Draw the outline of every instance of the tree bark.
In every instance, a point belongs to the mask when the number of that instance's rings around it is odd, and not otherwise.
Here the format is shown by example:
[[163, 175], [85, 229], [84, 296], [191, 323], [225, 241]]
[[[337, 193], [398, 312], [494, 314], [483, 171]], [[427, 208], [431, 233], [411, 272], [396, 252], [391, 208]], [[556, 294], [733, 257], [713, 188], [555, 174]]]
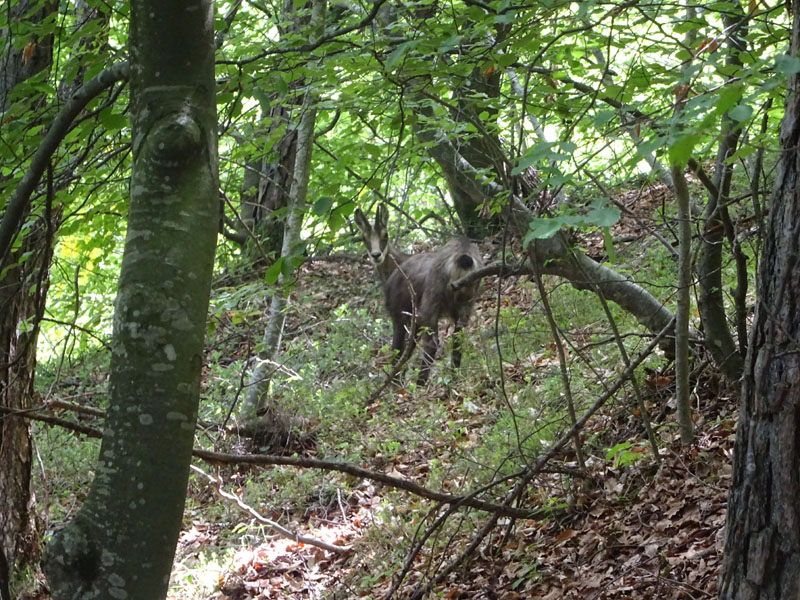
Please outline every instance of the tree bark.
[[681, 441], [685, 445], [689, 445], [693, 440], [694, 430], [691, 412], [690, 389], [689, 342], [689, 332], [692, 272], [691, 267], [691, 248], [692, 228], [689, 189], [681, 166], [673, 164], [671, 170], [671, 177], [674, 184], [675, 196], [677, 206], [679, 247], [677, 303], [675, 315], [675, 365], [676, 387], [676, 409]]
[[35, 34], [20, 40], [14, 26], [25, 23], [27, 29], [36, 29], [28, 26], [42, 23], [57, 10], [57, 3], [52, 1], [19, 0], [8, 7], [8, 30], [0, 29], [0, 37], [3, 41], [4, 51], [0, 56], [0, 109], [5, 111], [11, 102], [11, 93], [18, 84], [49, 68], [52, 64], [53, 37], [52, 32], [42, 36]]
[[[33, 405], [38, 320], [47, 290], [47, 275], [52, 254], [52, 228], [56, 225], [49, 202], [46, 217], [35, 219], [15, 249], [9, 248], [11, 241], [19, 236], [25, 221], [30, 215], [30, 207], [25, 203], [18, 212], [17, 218], [7, 230], [9, 243], [0, 247], [0, 340], [0, 407], [18, 410], [27, 410]], [[9, 563], [10, 571], [36, 559], [38, 555], [38, 536], [33, 507], [35, 499], [31, 485], [32, 447], [29, 423], [22, 418], [0, 418], [0, 549]], [[14, 100], [14, 90], [20, 84], [48, 69], [52, 62], [52, 34], [42, 36], [34, 35], [20, 39], [16, 27], [23, 23], [28, 31], [34, 30], [54, 12], [57, 5], [52, 2], [19, 1], [7, 9], [8, 27], [1, 30], [4, 48], [0, 58], [0, 113], [8, 110]], [[25, 101], [32, 109], [46, 101], [43, 95], [26, 96]], [[3, 223], [13, 207], [8, 201], [3, 212]], [[23, 60], [23, 47], [31, 52]]]
[[[50, 260], [52, 256], [52, 223], [48, 224], [41, 218], [24, 239], [20, 248], [9, 255], [8, 260], [0, 262], [0, 269], [5, 271], [0, 290], [0, 406], [23, 411], [33, 407], [38, 322], [46, 293]], [[0, 417], [0, 542], [13, 569], [38, 558], [38, 538], [33, 507], [35, 499], [31, 485], [32, 449], [29, 423], [24, 418]], [[23, 253], [32, 253], [26, 261], [16, 265]]]
[[[800, 270], [797, 263], [800, 252], [800, 154], [796, 150], [800, 141], [800, 79], [796, 73], [790, 79], [780, 141], [782, 149], [758, 279], [758, 296], [746, 362], [735, 447], [732, 484], [728, 504], [725, 550], [719, 597], [725, 600], [782, 600], [799, 597], [800, 581], [800, 479], [797, 466], [800, 462], [800, 355], [797, 348], [800, 337]], [[800, 4], [793, 2], [792, 56], [797, 56], [800, 43]]]
[[[298, 144], [299, 114], [302, 118], [307, 84], [304, 76], [291, 82], [286, 93], [261, 91], [271, 97], [269, 115], [262, 115], [262, 121], [259, 126], [264, 132], [264, 143], [280, 134], [280, 139], [271, 146], [263, 149], [263, 155], [254, 157], [246, 163], [240, 194], [240, 216], [242, 221], [239, 233], [247, 238], [250, 233], [254, 234], [262, 251], [272, 259], [277, 259], [282, 252], [285, 218], [283, 211], [290, 203]], [[294, 38], [308, 31], [308, 18], [301, 18], [297, 11], [304, 5], [298, 5], [292, 0], [283, 0], [281, 4], [280, 22], [276, 25], [283, 39]], [[255, 250], [255, 244], [249, 239], [245, 244], [247, 258], [255, 262], [262, 258]]]
[[46, 549], [43, 567], [55, 599], [90, 598], [164, 598], [181, 523], [199, 396], [203, 344], [218, 220], [213, 8], [211, 0], [176, 0], [167, 4], [154, 0], [131, 1], [131, 71], [133, 166], [128, 227], [115, 310], [110, 381], [110, 402], [94, 481], [83, 508], [65, 528], [56, 533]]

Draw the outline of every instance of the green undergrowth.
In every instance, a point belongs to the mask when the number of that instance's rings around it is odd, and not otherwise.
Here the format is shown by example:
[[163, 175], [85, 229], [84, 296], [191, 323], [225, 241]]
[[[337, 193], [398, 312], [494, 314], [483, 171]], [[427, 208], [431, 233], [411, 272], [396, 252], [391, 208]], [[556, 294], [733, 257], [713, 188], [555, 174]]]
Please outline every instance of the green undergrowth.
[[[535, 283], [525, 278], [505, 283], [498, 301], [496, 280], [487, 281], [464, 339], [464, 355], [461, 370], [452, 369], [450, 331], [441, 329], [442, 348], [427, 386], [415, 385], [419, 355], [411, 356], [400, 387], [388, 386], [373, 402], [369, 400], [389, 375], [391, 324], [383, 309], [381, 292], [366, 266], [341, 265], [333, 278], [329, 266], [304, 265], [293, 287], [281, 352], [270, 384], [273, 397], [280, 409], [297, 418], [298, 443], [284, 451], [349, 462], [401, 477], [437, 491], [461, 496], [492, 482], [487, 498], [500, 498], [513, 484], [512, 476], [537, 460], [570, 426], [559, 358]], [[271, 288], [258, 279], [226, 283], [213, 291], [197, 445], [224, 451], [279, 451], [272, 447], [254, 448], [233, 433], [220, 434], [218, 424], [234, 427], [247, 380], [246, 370], [258, 350], [269, 307]], [[365, 482], [339, 473], [289, 468], [211, 467], [198, 463], [202, 469], [221, 474], [226, 488], [263, 515], [283, 523], [313, 524], [356, 504], [357, 489], [363, 498]], [[570, 390], [578, 416], [594, 403], [624, 368], [600, 300], [555, 279], [545, 279], [556, 324], [564, 338]], [[203, 476], [191, 474], [184, 531], [199, 527], [214, 531], [215, 547], [180, 554], [173, 578], [174, 598], [200, 598], [216, 585], [206, 574], [224, 568], [237, 548], [256, 545], [267, 533], [236, 506], [215, 496]], [[74, 515], [87, 491], [98, 445], [55, 428], [40, 427], [35, 434], [42, 465], [35, 484], [48, 503], [44, 509], [52, 526]], [[373, 580], [396, 570], [431, 509], [430, 503], [390, 488], [370, 488], [373, 527], [363, 530], [362, 552], [376, 560], [357, 585], [368, 587]], [[39, 389], [102, 408], [104, 404], [106, 352], [97, 351], [40, 366]], [[657, 295], [674, 287], [674, 261], [660, 244], [651, 244], [639, 255], [620, 247], [615, 268], [630, 274]], [[632, 439], [611, 439], [597, 432], [584, 438], [585, 453], [610, 464], [625, 464], [649, 453], [640, 430]], [[609, 306], [630, 358], [635, 358], [651, 339], [632, 318], [611, 302]], [[429, 551], [465, 538], [486, 516], [470, 510], [449, 523], [429, 545]], [[561, 506], [573, 483], [569, 476], [555, 476], [535, 500], [547, 506]], [[636, 371], [642, 381], [645, 367], [660, 369], [667, 361], [656, 353]], [[633, 405], [626, 387], [615, 401]], [[575, 458], [569, 446], [560, 457], [571, 465]]]

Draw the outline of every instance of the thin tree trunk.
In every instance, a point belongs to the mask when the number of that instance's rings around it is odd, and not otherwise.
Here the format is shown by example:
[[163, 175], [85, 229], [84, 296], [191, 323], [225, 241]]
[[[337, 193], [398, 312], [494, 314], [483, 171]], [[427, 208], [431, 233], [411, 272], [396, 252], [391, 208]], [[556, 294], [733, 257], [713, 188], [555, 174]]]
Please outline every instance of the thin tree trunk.
[[675, 317], [675, 363], [677, 416], [681, 440], [684, 445], [690, 445], [693, 439], [693, 426], [690, 397], [689, 364], [689, 330], [692, 270], [691, 265], [691, 217], [689, 189], [681, 166], [673, 164], [671, 171], [678, 213], [679, 246], [677, 303]]
[[[240, 236], [245, 239], [246, 259], [256, 262], [266, 255], [269, 260], [275, 260], [281, 256], [286, 217], [283, 210], [288, 207], [297, 157], [298, 131], [299, 123], [296, 112], [304, 110], [306, 80], [304, 76], [290, 82], [285, 93], [262, 89], [262, 94], [270, 96], [269, 114], [263, 114], [259, 127], [264, 142], [275, 137], [278, 131], [284, 131], [272, 147], [260, 148], [261, 154], [253, 157], [246, 163], [240, 194]], [[280, 19], [276, 25], [282, 39], [294, 39], [309, 32], [308, 19], [301, 10], [306, 3], [298, 4], [291, 0], [283, 0], [280, 4]], [[257, 240], [249, 240], [251, 233]]]
[[199, 397], [203, 347], [218, 219], [213, 9], [211, 0], [132, 0], [131, 5], [131, 74], [133, 165], [128, 229], [115, 308], [109, 406], [94, 480], [84, 506], [66, 527], [55, 534], [45, 551], [43, 565], [54, 599], [117, 598], [157, 600], [166, 596], [172, 561], [181, 525]]
[[[251, 421], [267, 413], [272, 421], [271, 425], [277, 433], [285, 433], [279, 423], [273, 422], [280, 412], [269, 400], [269, 387], [273, 362], [279, 350], [284, 327], [288, 296], [287, 282], [281, 273], [273, 292], [268, 320], [261, 345], [260, 359], [253, 372], [240, 414], [243, 421]], [[284, 229], [281, 256], [284, 261], [291, 261], [296, 256], [301, 239], [302, 225], [306, 210], [306, 201], [314, 136], [317, 98], [308, 82], [309, 88], [305, 95], [300, 123], [297, 135], [297, 149], [288, 204], [289, 210]], [[326, 0], [314, 0], [310, 28], [314, 38], [320, 35], [325, 18]]]
[[[9, 260], [0, 262], [0, 270], [5, 269], [5, 276], [0, 284], [0, 406], [21, 411], [30, 409], [33, 405], [37, 334], [39, 313], [46, 294], [52, 239], [44, 232], [48, 227], [42, 219], [25, 238], [20, 249], [9, 256]], [[0, 541], [12, 568], [28, 563], [38, 557], [38, 538], [33, 507], [34, 495], [31, 487], [32, 447], [29, 422], [25, 419], [6, 416], [0, 419]], [[33, 254], [22, 264], [4, 269], [6, 265], [13, 264], [27, 251]], [[22, 327], [22, 323], [33, 323], [33, 329]]]
[[[721, 119], [722, 134], [716, 161], [713, 183], [718, 193], [709, 195], [705, 213], [705, 223], [696, 265], [698, 280], [698, 308], [703, 326], [707, 349], [727, 378], [734, 382], [742, 375], [743, 359], [728, 325], [722, 278], [723, 243], [726, 224], [730, 222], [726, 206], [730, 189], [732, 168], [727, 161], [736, 150], [741, 132], [739, 125], [726, 114]], [[737, 28], [738, 21], [727, 15], [723, 15], [726, 27], [729, 32], [727, 40], [728, 49], [727, 64], [741, 66], [739, 54], [743, 49], [743, 32]], [[739, 19], [746, 19], [740, 9]]]
[[[10, 248], [11, 241], [19, 237], [25, 221], [30, 217], [30, 206], [24, 204], [13, 222], [5, 216], [12, 208], [7, 201], [2, 220], [9, 223], [7, 230], [8, 244], [0, 247], [0, 324], [0, 407], [27, 411], [33, 404], [38, 323], [47, 288], [49, 266], [52, 255], [52, 233], [56, 219], [52, 216], [52, 193], [47, 204], [46, 217], [35, 219], [15, 250]], [[33, 507], [35, 499], [31, 485], [32, 447], [29, 423], [23, 418], [0, 418], [0, 549], [9, 563], [10, 571], [38, 558], [38, 535]], [[11, 107], [13, 91], [20, 84], [51, 67], [53, 35], [18, 38], [15, 26], [24, 23], [27, 30], [43, 22], [56, 10], [57, 3], [20, 1], [8, 7], [8, 29], [0, 30], [4, 48], [0, 55], [0, 113]], [[31, 108], [41, 105], [45, 100], [44, 95], [25, 98]], [[23, 60], [23, 47], [33, 52]]]

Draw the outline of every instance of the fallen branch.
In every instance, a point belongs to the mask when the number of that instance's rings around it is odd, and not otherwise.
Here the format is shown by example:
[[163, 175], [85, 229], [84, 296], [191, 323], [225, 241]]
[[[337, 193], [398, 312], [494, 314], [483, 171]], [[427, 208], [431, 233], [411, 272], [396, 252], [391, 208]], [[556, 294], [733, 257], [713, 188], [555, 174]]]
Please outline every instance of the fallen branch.
[[403, 490], [424, 498], [446, 504], [458, 504], [503, 516], [527, 519], [540, 519], [550, 514], [549, 510], [526, 510], [479, 500], [468, 496], [456, 496], [430, 490], [409, 480], [366, 469], [349, 463], [296, 456], [283, 456], [252, 454], [239, 455], [218, 453], [195, 448], [193, 455], [212, 464], [282, 465], [342, 472], [360, 478], [378, 482], [394, 488]]
[[241, 498], [222, 489], [222, 478], [213, 476], [193, 465], [189, 467], [195, 472], [202, 475], [208, 479], [215, 492], [221, 497], [234, 503], [242, 510], [250, 515], [259, 522], [269, 526], [278, 534], [293, 541], [317, 547], [331, 552], [343, 554], [352, 551], [352, 547], [331, 545], [323, 541], [298, 534], [287, 529], [275, 522], [262, 516], [253, 508], [244, 502]]
[[[445, 504], [454, 504], [481, 510], [501, 516], [537, 520], [550, 515], [551, 511], [547, 509], [527, 510], [480, 500], [469, 495], [459, 496], [434, 491], [408, 480], [363, 468], [350, 463], [306, 457], [257, 454], [226, 454], [195, 448], [192, 455], [210, 464], [251, 465], [279, 465], [341, 472], [380, 483], [396, 489], [400, 489], [424, 498]], [[59, 426], [93, 438], [102, 438], [102, 430], [41, 413], [37, 410], [24, 411], [0, 407], [0, 415], [9, 415], [47, 423]]]

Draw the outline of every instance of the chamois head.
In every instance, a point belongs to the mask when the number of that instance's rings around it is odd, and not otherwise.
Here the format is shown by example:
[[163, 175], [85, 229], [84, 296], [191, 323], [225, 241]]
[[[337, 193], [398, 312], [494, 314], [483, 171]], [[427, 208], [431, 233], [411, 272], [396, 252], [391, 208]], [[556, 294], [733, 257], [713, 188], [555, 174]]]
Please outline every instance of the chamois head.
[[384, 203], [380, 203], [376, 210], [374, 225], [371, 224], [365, 214], [358, 207], [354, 214], [354, 221], [360, 231], [370, 259], [380, 276], [381, 280], [385, 282], [398, 265], [406, 260], [409, 256], [395, 249], [389, 240], [388, 231], [388, 209]]

